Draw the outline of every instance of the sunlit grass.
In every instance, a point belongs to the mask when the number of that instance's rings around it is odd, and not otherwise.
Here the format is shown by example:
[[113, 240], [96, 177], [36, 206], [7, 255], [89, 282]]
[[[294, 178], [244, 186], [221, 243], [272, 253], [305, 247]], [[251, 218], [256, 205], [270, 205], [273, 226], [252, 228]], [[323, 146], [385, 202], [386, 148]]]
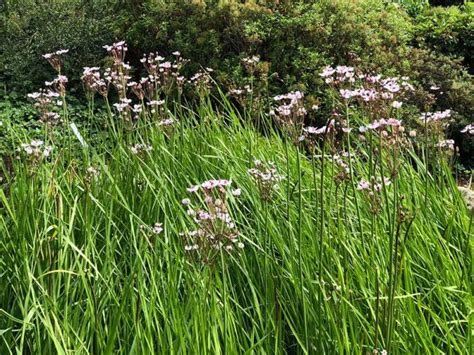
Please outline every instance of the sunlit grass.
[[[155, 124], [140, 128], [108, 145], [75, 148], [72, 162], [66, 150], [53, 151], [50, 158], [34, 167], [19, 160], [7, 181], [9, 194], [2, 193], [0, 223], [0, 353], [131, 353], [140, 354], [163, 353], [366, 353], [390, 347], [393, 353], [468, 352], [469, 330], [472, 222], [445, 159], [440, 157], [429, 171], [411, 148], [402, 148], [397, 178], [382, 190], [380, 212], [375, 215], [368, 196], [355, 188], [359, 180], [381, 175], [380, 167], [387, 169], [385, 159], [371, 155], [368, 140], [352, 142], [352, 180], [335, 183], [336, 165], [326, 151], [324, 174], [321, 170], [321, 152], [317, 149], [313, 160], [306, 151], [288, 144], [272, 129], [264, 136], [243, 122], [227, 103], [220, 113], [205, 106], [178, 116], [180, 124], [169, 138]], [[198, 262], [184, 249], [185, 241], [180, 233], [188, 231], [193, 222], [181, 202], [189, 186], [214, 178], [226, 178], [243, 191], [240, 197], [230, 199], [231, 212], [246, 248], [236, 253], [223, 252], [212, 265]], [[285, 177], [268, 201], [262, 200], [255, 180], [248, 172], [254, 159], [274, 162], [278, 173]], [[135, 156], [129, 147], [136, 143], [150, 144], [154, 150]], [[398, 224], [399, 199], [402, 195], [406, 221]], [[89, 166], [95, 167], [101, 175], [85, 180]], [[163, 223], [163, 233], [156, 235], [150, 232], [156, 222]]]

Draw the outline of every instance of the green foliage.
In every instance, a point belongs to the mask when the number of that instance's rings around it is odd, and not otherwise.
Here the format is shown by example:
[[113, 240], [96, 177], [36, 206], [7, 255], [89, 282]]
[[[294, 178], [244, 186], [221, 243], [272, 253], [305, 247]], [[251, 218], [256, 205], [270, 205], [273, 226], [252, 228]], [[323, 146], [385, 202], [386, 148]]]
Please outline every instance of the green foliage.
[[[14, 174], [7, 174], [5, 193], [0, 189], [0, 353], [50, 354], [74, 352], [98, 354], [159, 354], [163, 353], [232, 354], [249, 353], [290, 354], [365, 354], [388, 349], [389, 353], [469, 353], [470, 283], [472, 220], [442, 154], [434, 155], [430, 172], [409, 146], [402, 146], [398, 155], [391, 147], [377, 143], [382, 135], [376, 134], [369, 140], [356, 140], [346, 147], [354, 154], [347, 158], [351, 173], [350, 181], [336, 183], [337, 164], [317, 147], [313, 160], [273, 132], [264, 137], [243, 122], [224, 97], [217, 110], [205, 105], [177, 116], [180, 126], [173, 137], [166, 137], [154, 122], [137, 122], [137, 127], [125, 136], [115, 137], [112, 144], [102, 142], [77, 152], [80, 157], [70, 159], [70, 149], [53, 149], [51, 157], [31, 166], [26, 160], [14, 161]], [[242, 192], [241, 197], [229, 196], [225, 199], [246, 248], [234, 253], [222, 252], [216, 264], [198, 262], [183, 246], [187, 243], [179, 233], [194, 230], [193, 220], [180, 200], [190, 196], [187, 187], [214, 178], [229, 178]], [[276, 171], [285, 177], [268, 203], [261, 199], [257, 184], [247, 171], [253, 159], [275, 162]], [[401, 160], [390, 185], [383, 187], [382, 210], [374, 214], [370, 196], [354, 187], [360, 179], [387, 174], [392, 158]], [[130, 144], [149, 143], [154, 149], [141, 157], [131, 153]], [[151, 231], [156, 221], [164, 224], [159, 235]], [[389, 314], [393, 314], [393, 337], [389, 336]], [[89, 175], [91, 166], [100, 174]]]
[[269, 73], [279, 73], [270, 84], [273, 94], [297, 87], [313, 95], [320, 93], [321, 82], [317, 74], [324, 65], [336, 63], [341, 64], [353, 63], [362, 69], [389, 71], [391, 66], [397, 62], [406, 45], [411, 39], [411, 22], [403, 11], [395, 6], [378, 1], [369, 1], [353, 3], [342, 1], [323, 1], [313, 4], [294, 5], [281, 12], [250, 3], [244, 4], [234, 3], [210, 8], [189, 3], [148, 4], [139, 19], [129, 18], [124, 22], [126, 39], [132, 48], [131, 53], [137, 56], [146, 51], [158, 50], [164, 53], [179, 50], [195, 64], [216, 68], [222, 82], [229, 82], [231, 77], [238, 81], [240, 60], [243, 56], [256, 54], [269, 64]]
[[396, 2], [401, 4], [411, 16], [415, 17], [417, 16], [430, 6], [429, 1], [430, 0], [398, 0]]
[[[144, 53], [158, 51], [165, 56], [178, 49], [190, 62], [186, 65], [184, 74], [189, 77], [201, 67], [215, 68], [215, 79], [226, 89], [244, 86], [250, 81], [241, 64], [241, 59], [250, 55], [260, 55], [264, 84], [256, 83], [264, 92], [255, 95], [269, 96], [296, 89], [304, 91], [309, 101], [320, 104], [328, 101], [322, 80], [318, 74], [325, 65], [351, 65], [365, 72], [406, 75], [415, 81], [417, 92], [412, 101], [421, 110], [431, 109], [430, 85], [442, 86], [443, 95], [437, 98], [436, 107], [440, 109], [452, 109], [460, 114], [459, 119], [463, 121], [472, 118], [473, 77], [466, 73], [457, 57], [464, 57], [464, 64], [472, 70], [473, 7], [467, 4], [462, 8], [427, 8], [424, 1], [389, 2], [380, 0], [296, 2], [284, 2], [280, 5], [260, 5], [256, 2], [162, 1], [145, 0], [113, 2], [105, 1], [56, 0], [48, 2], [48, 6], [38, 6], [32, 0], [14, 4], [1, 16], [0, 37], [0, 77], [9, 91], [16, 90], [23, 94], [37, 89], [46, 80], [50, 80], [52, 71], [40, 54], [63, 47], [71, 49], [66, 61], [66, 74], [70, 80], [68, 87], [79, 97], [83, 93], [79, 79], [83, 66], [102, 64], [105, 53], [100, 47], [115, 40], [125, 39], [129, 45], [127, 59], [135, 69], [134, 76], [145, 73], [139, 60]], [[419, 16], [412, 18], [406, 12], [413, 14], [409, 7], [416, 5]]]
[[415, 23], [417, 41], [441, 53], [464, 58], [466, 66], [472, 71], [474, 70], [474, 6], [466, 4], [463, 8], [453, 6], [445, 8], [439, 7], [434, 7], [427, 10], [421, 15], [417, 17]]
[[114, 38], [110, 28], [114, 17], [110, 8], [96, 5], [92, 2], [61, 0], [41, 5], [31, 2], [26, 2], [16, 7], [11, 7], [7, 13], [0, 14], [0, 76], [7, 85], [9, 91], [15, 90], [24, 93], [34, 90], [46, 80], [50, 80], [52, 72], [48, 63], [42, 58], [42, 54], [62, 48], [70, 49], [70, 56], [66, 64], [65, 74], [72, 80], [72, 87], [80, 88], [79, 79], [82, 66], [98, 64], [103, 55], [101, 48], [103, 44], [110, 42]]

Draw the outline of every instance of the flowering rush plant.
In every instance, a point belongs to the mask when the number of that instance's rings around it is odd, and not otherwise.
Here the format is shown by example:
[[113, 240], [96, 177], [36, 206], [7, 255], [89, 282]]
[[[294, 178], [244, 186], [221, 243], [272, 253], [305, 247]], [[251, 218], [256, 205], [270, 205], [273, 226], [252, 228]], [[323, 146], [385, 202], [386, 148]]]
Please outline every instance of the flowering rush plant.
[[271, 109], [270, 114], [278, 125], [296, 142], [300, 136], [301, 131], [303, 127], [305, 117], [307, 112], [304, 106], [304, 96], [302, 92], [298, 91], [294, 91], [282, 95], [278, 95], [273, 98], [277, 105], [277, 106]]
[[258, 187], [260, 196], [262, 200], [267, 202], [271, 200], [275, 191], [278, 189], [278, 183], [284, 178], [278, 174], [275, 164], [272, 162], [264, 163], [259, 160], [254, 160], [254, 167], [249, 169], [248, 172], [254, 179]]
[[461, 133], [465, 133], [470, 135], [474, 135], [474, 123], [471, 123], [464, 127], [461, 131]]
[[385, 188], [391, 184], [391, 180], [387, 177], [379, 177], [371, 176], [369, 180], [361, 179], [357, 186], [357, 190], [361, 191], [365, 194], [368, 199], [372, 214], [376, 214], [380, 213], [382, 200], [380, 194], [383, 190]]
[[53, 147], [45, 144], [42, 140], [33, 140], [28, 143], [21, 144], [21, 148], [18, 148], [17, 151], [20, 155], [24, 156], [27, 161], [33, 166], [38, 166], [42, 162], [46, 160], [50, 157]]
[[393, 113], [401, 108], [404, 100], [415, 88], [410, 82], [410, 78], [405, 76], [401, 77], [385, 77], [380, 74], [367, 74], [359, 71], [352, 67], [346, 66], [335, 66], [337, 67], [326, 66], [319, 74], [325, 82], [334, 91], [337, 102], [342, 103], [344, 107], [355, 104], [364, 109], [370, 118], [374, 119], [382, 117], [390, 117]]
[[68, 82], [68, 78], [60, 73], [63, 63], [62, 55], [67, 54], [69, 50], [62, 49], [55, 52], [44, 54], [43, 56], [59, 74], [51, 81], [45, 81], [45, 88], [40, 89], [36, 92], [31, 93], [26, 96], [34, 102], [34, 106], [40, 115], [40, 121], [48, 125], [52, 125], [63, 122], [57, 110], [58, 107], [63, 107], [63, 111], [65, 107], [66, 86]]
[[67, 49], [61, 49], [54, 52], [43, 54], [43, 58], [47, 60], [54, 69], [58, 72], [60, 72], [63, 64], [63, 60], [62, 57], [63, 55], [68, 53], [70, 51]]
[[224, 179], [216, 179], [206, 181], [198, 185], [193, 185], [186, 190], [193, 195], [194, 204], [189, 197], [182, 200], [183, 205], [187, 207], [187, 214], [192, 217], [195, 224], [195, 229], [181, 234], [186, 240], [185, 251], [189, 252], [205, 263], [212, 263], [215, 258], [221, 251], [228, 252], [244, 248], [244, 244], [239, 241], [239, 232], [230, 214], [228, 197], [232, 195], [236, 197], [241, 195], [241, 189], [236, 189], [230, 190], [231, 181]]

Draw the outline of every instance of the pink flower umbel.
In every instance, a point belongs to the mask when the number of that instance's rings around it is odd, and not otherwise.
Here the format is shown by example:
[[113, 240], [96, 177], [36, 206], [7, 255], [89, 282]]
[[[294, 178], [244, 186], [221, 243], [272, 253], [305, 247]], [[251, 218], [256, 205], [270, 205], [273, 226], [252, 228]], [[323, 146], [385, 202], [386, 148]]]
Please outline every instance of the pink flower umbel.
[[278, 183], [284, 178], [279, 175], [273, 162], [269, 162], [265, 164], [258, 160], [254, 160], [254, 168], [249, 169], [248, 172], [254, 179], [257, 184], [260, 196], [262, 200], [268, 202], [272, 199], [275, 192], [278, 188]]
[[300, 137], [303, 126], [304, 119], [307, 113], [307, 112], [304, 106], [304, 96], [302, 92], [298, 91], [294, 91], [283, 95], [278, 95], [274, 97], [274, 101], [280, 105], [270, 110], [270, 115], [274, 117], [275, 122], [281, 127], [284, 132], [290, 136], [295, 143], [298, 142], [298, 138]]
[[70, 51], [67, 49], [62, 49], [51, 53], [43, 54], [43, 58], [47, 60], [54, 69], [58, 72], [60, 72], [63, 64], [62, 56]]
[[466, 133], [470, 135], [474, 135], [474, 123], [470, 123], [472, 124], [469, 124], [463, 128], [460, 132], [462, 133]]
[[194, 205], [189, 197], [182, 200], [182, 204], [187, 207], [187, 215], [193, 218], [196, 228], [186, 233], [182, 233], [186, 240], [185, 251], [192, 252], [193, 257], [207, 264], [213, 262], [220, 252], [230, 252], [237, 249], [242, 249], [245, 245], [238, 239], [239, 233], [233, 220], [230, 213], [228, 197], [232, 194], [235, 198], [240, 195], [240, 189], [236, 189], [232, 191], [228, 190], [231, 185], [231, 181], [226, 179], [212, 179], [186, 189], [191, 193], [195, 194]]
[[373, 214], [377, 214], [380, 212], [381, 208], [382, 199], [380, 195], [383, 189], [387, 187], [391, 184], [391, 180], [389, 178], [385, 177], [382, 178], [380, 177], [371, 176], [369, 180], [361, 179], [357, 186], [357, 190], [364, 192], [364, 193], [369, 201], [370, 209]]

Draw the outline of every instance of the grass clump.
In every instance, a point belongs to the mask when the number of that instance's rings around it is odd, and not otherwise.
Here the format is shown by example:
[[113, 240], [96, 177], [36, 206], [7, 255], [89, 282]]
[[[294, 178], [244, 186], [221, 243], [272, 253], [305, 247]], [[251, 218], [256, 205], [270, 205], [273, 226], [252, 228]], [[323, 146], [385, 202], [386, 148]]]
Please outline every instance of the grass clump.
[[[106, 47], [114, 62], [104, 75], [97, 68], [86, 72], [90, 100], [105, 87], [116, 95], [116, 104], [108, 104], [109, 91], [104, 94], [106, 109], [98, 112], [91, 102], [84, 114], [88, 125], [103, 127], [93, 142], [75, 126], [68, 111], [64, 77], [54, 84], [59, 97], [44, 90], [46, 97], [61, 98], [59, 108], [43, 100], [37, 109], [44, 122], [41, 131], [29, 137], [5, 119], [3, 129], [18, 146], [11, 169], [3, 169], [4, 190], [0, 191], [0, 266], [0, 348], [3, 353], [169, 353], [374, 353], [469, 352], [469, 334], [472, 220], [450, 170], [451, 142], [440, 139], [449, 112], [424, 113], [415, 134], [401, 123], [401, 99], [410, 86], [406, 79], [368, 77], [350, 67], [325, 67], [321, 74], [332, 91], [334, 114], [320, 127], [305, 126], [306, 109], [302, 92], [292, 92], [274, 99], [270, 116], [262, 105], [241, 115], [223, 93], [210, 100], [209, 68], [190, 80], [200, 99], [194, 103], [180, 103], [179, 75], [163, 75], [175, 66], [159, 60], [156, 68], [148, 67], [157, 82], [167, 83], [147, 92], [127, 76], [123, 42]], [[385, 120], [385, 113], [398, 117]], [[46, 57], [51, 61], [58, 53]]]

